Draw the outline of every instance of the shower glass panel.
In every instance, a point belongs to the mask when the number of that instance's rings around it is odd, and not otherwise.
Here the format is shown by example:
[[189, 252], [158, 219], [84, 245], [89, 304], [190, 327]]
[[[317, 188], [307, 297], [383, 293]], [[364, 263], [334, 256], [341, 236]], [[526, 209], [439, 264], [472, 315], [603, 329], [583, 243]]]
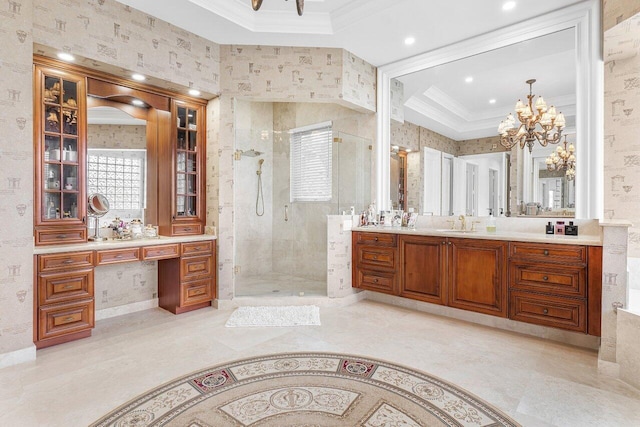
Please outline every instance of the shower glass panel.
[[358, 213], [371, 202], [371, 141], [363, 138], [337, 131], [335, 121], [330, 140], [332, 157], [332, 198], [327, 201], [291, 202], [291, 140], [289, 130], [296, 127], [296, 120], [291, 118], [290, 110], [284, 104], [256, 103], [236, 100], [235, 111], [234, 182], [234, 284], [236, 296], [268, 296], [295, 297], [326, 296], [327, 262], [327, 215], [349, 212], [351, 205]]

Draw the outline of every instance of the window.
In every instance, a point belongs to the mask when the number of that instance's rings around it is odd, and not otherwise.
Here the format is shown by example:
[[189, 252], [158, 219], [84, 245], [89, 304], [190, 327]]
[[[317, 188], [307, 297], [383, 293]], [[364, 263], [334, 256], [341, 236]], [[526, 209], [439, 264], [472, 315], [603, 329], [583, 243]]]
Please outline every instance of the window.
[[137, 210], [145, 208], [145, 164], [146, 154], [145, 150], [123, 150], [101, 149], [89, 149], [87, 165], [88, 185], [88, 194], [99, 193], [104, 195], [109, 201], [111, 209], [128, 209]]
[[290, 147], [291, 182], [291, 192], [290, 196], [291, 202], [303, 202], [330, 201], [332, 197], [332, 122], [325, 122], [318, 124], [291, 130]]

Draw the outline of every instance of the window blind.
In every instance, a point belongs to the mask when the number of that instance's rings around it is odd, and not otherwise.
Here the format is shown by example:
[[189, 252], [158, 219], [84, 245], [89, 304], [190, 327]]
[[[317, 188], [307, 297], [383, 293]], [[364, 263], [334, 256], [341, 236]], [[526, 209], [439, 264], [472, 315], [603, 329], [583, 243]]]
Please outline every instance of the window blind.
[[330, 201], [332, 197], [332, 122], [327, 122], [291, 130], [290, 145], [291, 184], [290, 197], [291, 202], [303, 202]]

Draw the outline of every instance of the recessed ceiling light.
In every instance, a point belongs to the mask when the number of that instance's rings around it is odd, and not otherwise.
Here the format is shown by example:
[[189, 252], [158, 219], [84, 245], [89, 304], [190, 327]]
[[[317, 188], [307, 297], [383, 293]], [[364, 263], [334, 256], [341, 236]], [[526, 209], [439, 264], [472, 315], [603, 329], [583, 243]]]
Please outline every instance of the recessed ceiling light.
[[136, 99], [134, 99], [133, 101], [132, 99], [132, 104], [138, 106], [143, 106], [144, 104], [144, 102], [140, 100]]
[[514, 1], [508, 1], [503, 4], [502, 9], [505, 11], [511, 10], [515, 8], [516, 4], [516, 2]]
[[198, 96], [202, 93], [198, 90], [194, 89], [190, 89], [188, 93], [190, 94], [188, 95], [194, 96]]
[[134, 80], [138, 81], [142, 81], [146, 80], [146, 77], [144, 75], [136, 73], [135, 73], [131, 76]]
[[489, 102], [490, 104], [494, 104], [496, 103], [496, 99], [490, 99]]
[[407, 153], [412, 152], [412, 149], [408, 148], [405, 150]]
[[58, 58], [65, 61], [74, 61], [75, 59], [75, 57], [69, 53], [61, 52], [57, 54], [57, 56]]
[[405, 44], [408, 45], [413, 45], [415, 43], [416, 39], [413, 37], [407, 37], [404, 41]]
[[397, 145], [393, 145], [391, 148], [394, 150], [398, 150], [399, 148], [399, 146]]
[[465, 78], [465, 82], [468, 83], [474, 82], [473, 81], [473, 77], [471, 76], [469, 76]]

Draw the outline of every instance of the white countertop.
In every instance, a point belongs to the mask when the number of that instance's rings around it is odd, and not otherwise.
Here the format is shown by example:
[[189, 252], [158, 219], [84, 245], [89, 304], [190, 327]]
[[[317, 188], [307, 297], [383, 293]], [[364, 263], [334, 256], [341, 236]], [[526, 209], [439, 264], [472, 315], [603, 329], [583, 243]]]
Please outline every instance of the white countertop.
[[498, 231], [491, 233], [481, 230], [472, 232], [468, 231], [464, 232], [451, 230], [426, 228], [417, 228], [374, 226], [365, 226], [363, 227], [353, 227], [352, 230], [357, 231], [400, 234], [408, 235], [431, 236], [481, 239], [543, 243], [566, 244], [597, 246], [602, 246], [602, 241], [599, 235], [588, 235], [590, 234], [576, 236], [556, 235], [548, 235], [543, 233], [521, 232], [510, 230], [502, 231]]
[[54, 245], [34, 247], [34, 254], [46, 254], [83, 251], [118, 249], [132, 247], [138, 247], [158, 245], [178, 243], [194, 242], [198, 241], [215, 240], [217, 237], [213, 235], [193, 235], [189, 236], [160, 236], [157, 238], [151, 238], [120, 240], [108, 240], [97, 242], [90, 241], [86, 243], [71, 244], [63, 245]]

